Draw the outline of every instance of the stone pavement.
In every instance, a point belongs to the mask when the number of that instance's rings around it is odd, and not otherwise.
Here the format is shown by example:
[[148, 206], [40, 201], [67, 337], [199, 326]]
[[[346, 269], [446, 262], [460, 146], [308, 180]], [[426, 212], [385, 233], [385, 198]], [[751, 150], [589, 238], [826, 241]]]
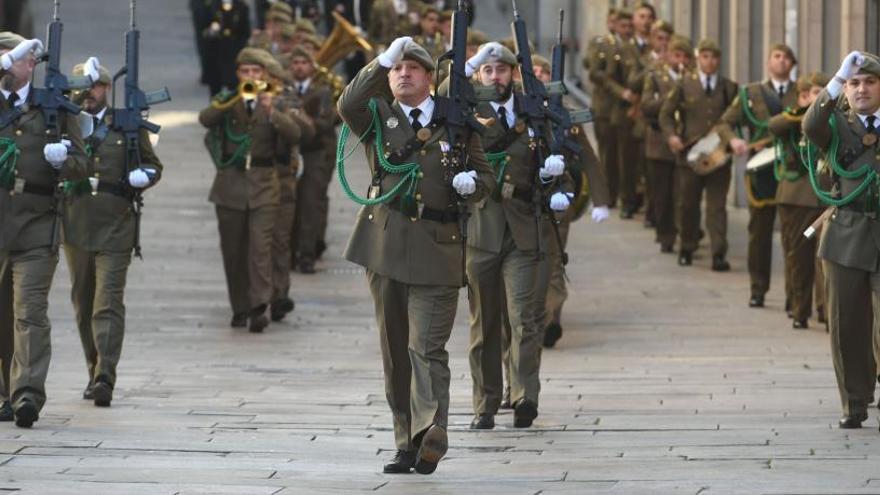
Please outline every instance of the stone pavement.
[[[114, 407], [101, 410], [80, 399], [87, 377], [68, 297], [69, 279], [61, 261], [50, 301], [55, 350], [48, 384], [49, 399], [41, 419], [31, 431], [0, 424], [0, 493], [67, 494], [341, 494], [373, 491], [386, 494], [556, 494], [709, 494], [880, 493], [880, 435], [874, 408], [865, 429], [846, 432], [836, 428], [839, 407], [825, 329], [793, 332], [782, 310], [780, 259], [766, 310], [749, 310], [745, 252], [745, 211], [732, 212], [731, 224], [733, 273], [713, 274], [704, 250], [689, 270], [677, 267], [674, 257], [660, 254], [651, 234], [636, 222], [577, 223], [571, 241], [571, 296], [564, 317], [565, 337], [543, 357], [541, 415], [532, 429], [514, 430], [510, 413], [501, 414], [494, 432], [469, 432], [471, 384], [466, 355], [468, 329], [464, 291], [450, 348], [452, 375], [451, 451], [434, 476], [387, 476], [379, 472], [393, 445], [371, 305], [362, 271], [340, 258], [356, 210], [333, 183], [330, 249], [316, 276], [292, 275], [297, 308], [289, 319], [258, 336], [230, 328], [215, 220], [206, 196], [214, 172], [201, 145], [202, 131], [193, 121], [206, 93], [192, 82], [196, 80], [188, 17], [182, 1], [155, 0], [141, 3], [145, 87], [168, 83], [176, 100], [154, 111], [154, 118], [166, 125], [158, 150], [167, 166], [162, 184], [147, 195], [143, 233], [145, 261], [132, 264], [128, 294], [128, 332]], [[79, 0], [66, 2], [66, 64], [96, 52], [114, 69], [120, 63], [126, 1]], [[88, 35], [98, 5], [102, 17], [120, 20], [98, 39]], [[352, 165], [354, 184], [366, 184], [361, 152]], [[49, 1], [35, 7], [45, 20]]]

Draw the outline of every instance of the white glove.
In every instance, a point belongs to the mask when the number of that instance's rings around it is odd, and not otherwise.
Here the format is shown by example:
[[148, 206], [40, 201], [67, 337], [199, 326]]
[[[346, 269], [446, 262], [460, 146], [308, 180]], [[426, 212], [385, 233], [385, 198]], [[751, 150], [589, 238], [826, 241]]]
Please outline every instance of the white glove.
[[32, 39], [21, 42], [14, 48], [0, 57], [0, 66], [5, 70], [9, 70], [14, 62], [23, 58], [29, 53], [33, 51], [36, 55], [43, 51], [43, 45], [41, 41], [37, 39]]
[[144, 188], [150, 184], [150, 177], [144, 169], [140, 168], [133, 170], [129, 173], [128, 178], [129, 185], [135, 188]]
[[860, 51], [851, 51], [844, 59], [838, 71], [826, 87], [831, 97], [836, 98], [841, 94], [843, 87], [846, 81], [856, 74], [865, 61], [865, 57]]
[[476, 171], [470, 171], [466, 172], [461, 172], [455, 175], [452, 182], [453, 187], [460, 196], [467, 196], [474, 193], [476, 190], [476, 184], [475, 179], [476, 175]]
[[610, 215], [609, 210], [607, 206], [594, 206], [591, 211], [591, 215], [593, 222], [597, 223], [601, 223], [608, 219]]
[[101, 66], [99, 61], [97, 57], [90, 57], [84, 65], [84, 74], [90, 78], [93, 85], [99, 80], [100, 76], [99, 70]]
[[491, 59], [501, 57], [503, 46], [496, 42], [489, 42], [482, 46], [476, 54], [467, 61], [465, 69], [465, 75], [469, 77], [480, 68], [479, 67]]
[[394, 40], [384, 52], [377, 57], [380, 65], [386, 68], [391, 68], [396, 63], [402, 60], [405, 49], [409, 44], [413, 42], [412, 38], [408, 36], [403, 36]]
[[66, 160], [68, 155], [68, 150], [64, 143], [51, 143], [44, 146], [44, 156], [46, 161], [55, 169], [60, 169]]
[[565, 165], [564, 159], [562, 155], [550, 155], [545, 160], [544, 165], [540, 170], [540, 177], [545, 180], [562, 175], [564, 173]]
[[554, 211], [561, 212], [567, 210], [570, 204], [570, 198], [569, 193], [557, 192], [552, 195], [550, 199], [550, 208]]

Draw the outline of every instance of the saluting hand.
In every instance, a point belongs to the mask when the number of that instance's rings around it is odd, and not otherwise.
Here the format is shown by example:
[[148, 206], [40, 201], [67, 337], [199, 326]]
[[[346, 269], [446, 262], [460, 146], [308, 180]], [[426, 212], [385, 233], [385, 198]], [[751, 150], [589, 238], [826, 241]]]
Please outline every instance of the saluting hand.
[[465, 69], [465, 75], [469, 77], [478, 70], [480, 66], [484, 64], [491, 59], [500, 57], [503, 49], [502, 44], [495, 42], [490, 42], [483, 45], [474, 56], [467, 61]]
[[383, 53], [378, 56], [379, 62], [383, 67], [390, 67], [402, 60], [406, 47], [413, 42], [411, 37], [407, 36], [396, 38]]
[[32, 39], [20, 42], [17, 46], [8, 52], [0, 56], [0, 66], [5, 70], [10, 69], [13, 63], [25, 57], [29, 53], [34, 52], [35, 56], [43, 51], [43, 43], [38, 39]]
[[865, 56], [859, 51], [851, 51], [844, 59], [840, 67], [835, 76], [841, 79], [845, 82], [856, 74], [865, 61]]

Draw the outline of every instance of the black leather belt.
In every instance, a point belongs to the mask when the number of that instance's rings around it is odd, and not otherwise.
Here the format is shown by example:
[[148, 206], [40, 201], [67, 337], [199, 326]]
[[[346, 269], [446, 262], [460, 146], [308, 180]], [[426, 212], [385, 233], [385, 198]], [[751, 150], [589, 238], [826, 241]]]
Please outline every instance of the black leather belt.
[[275, 167], [275, 160], [272, 158], [256, 158], [252, 157], [250, 163], [250, 167]]
[[512, 197], [527, 203], [531, 203], [534, 199], [534, 195], [532, 191], [528, 189], [519, 187], [515, 187], [513, 192]]
[[97, 192], [112, 194], [125, 199], [130, 199], [132, 195], [129, 188], [123, 185], [117, 183], [107, 182], [102, 181], [98, 183]]
[[12, 186], [2, 185], [3, 188], [15, 193], [22, 193], [46, 196], [54, 196], [56, 187], [38, 184], [29, 182], [25, 182], [20, 190], [17, 190], [13, 184]]
[[[452, 210], [437, 210], [426, 207], [421, 208], [420, 218], [426, 220], [434, 221], [440, 223], [456, 223], [459, 219], [459, 215], [458, 211]], [[393, 202], [388, 203], [388, 207], [393, 210], [400, 212], [401, 211], [399, 201], [395, 199]]]

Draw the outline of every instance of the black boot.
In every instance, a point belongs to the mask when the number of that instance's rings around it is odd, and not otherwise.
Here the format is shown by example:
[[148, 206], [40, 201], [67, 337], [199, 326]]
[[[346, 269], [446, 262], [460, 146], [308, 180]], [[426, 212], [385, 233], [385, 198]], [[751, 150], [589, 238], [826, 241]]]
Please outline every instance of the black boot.
[[731, 268], [729, 262], [725, 259], [724, 255], [713, 255], [712, 265], [711, 270], [718, 272], [728, 272]]
[[87, 386], [84, 390], [83, 392], [83, 396], [82, 396], [84, 400], [94, 400], [94, 396], [93, 391], [94, 384], [93, 382], [89, 382]]
[[519, 428], [526, 428], [531, 426], [534, 420], [538, 415], [537, 405], [529, 399], [521, 399], [516, 403], [514, 410], [514, 427]]
[[563, 331], [561, 325], [558, 323], [554, 322], [549, 324], [545, 330], [544, 338], [543, 343], [544, 347], [549, 348], [554, 347], [557, 341], [561, 338]]
[[14, 418], [14, 414], [10, 404], [8, 401], [3, 401], [0, 405], [0, 422], [11, 422]]
[[681, 266], [692, 266], [692, 252], [687, 250], [681, 250], [679, 254], [678, 263]]
[[250, 315], [249, 332], [254, 333], [262, 333], [265, 328], [269, 325], [269, 321], [265, 314], [266, 310], [266, 305], [261, 305], [251, 311]]
[[242, 328], [247, 326], [248, 318], [248, 312], [242, 312], [234, 314], [229, 325], [234, 328]]
[[448, 450], [448, 437], [445, 428], [437, 425], [432, 425], [421, 437], [419, 444], [420, 444], [414, 469], [417, 473], [426, 475], [431, 474], [435, 471], [439, 462], [446, 454]]
[[494, 415], [490, 414], [478, 414], [472, 421], [470, 425], [470, 429], [485, 430], [490, 429], [494, 429], [495, 426]]
[[14, 410], [15, 422], [16, 426], [23, 428], [30, 428], [34, 422], [38, 421], [38, 414], [36, 405], [31, 401], [27, 400], [23, 400], [21, 404]]
[[108, 381], [97, 378], [93, 387], [93, 391], [94, 405], [100, 407], [109, 407], [113, 397], [113, 386]]
[[383, 473], [388, 474], [409, 474], [415, 465], [416, 459], [416, 451], [400, 450], [399, 448], [390, 462], [384, 465], [383, 469]]
[[749, 307], [754, 308], [764, 308], [764, 295], [752, 295], [749, 302]]
[[291, 298], [286, 297], [271, 303], [270, 315], [273, 322], [281, 321], [286, 315], [294, 310], [295, 304]]

